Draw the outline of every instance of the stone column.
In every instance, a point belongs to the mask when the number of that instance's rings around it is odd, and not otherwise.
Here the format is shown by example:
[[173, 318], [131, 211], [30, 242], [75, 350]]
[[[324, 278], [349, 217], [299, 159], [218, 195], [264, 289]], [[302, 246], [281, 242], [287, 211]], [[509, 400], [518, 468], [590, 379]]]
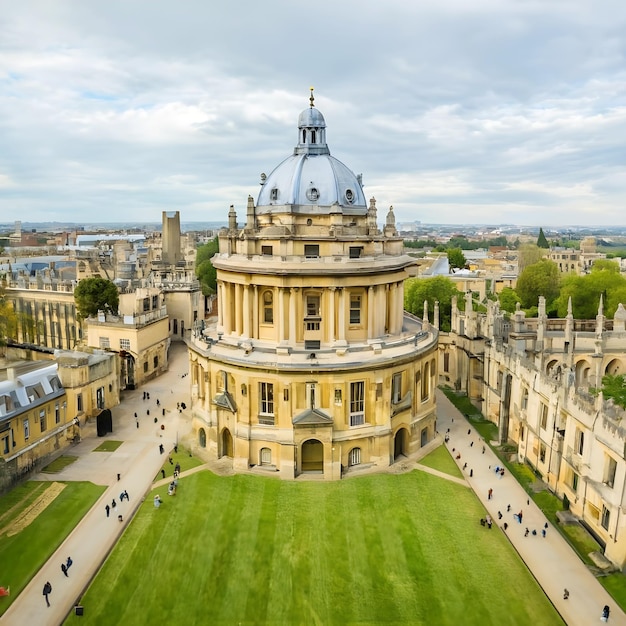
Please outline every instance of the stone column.
[[257, 285], [253, 285], [253, 293], [252, 316], [252, 338], [259, 338], [259, 298], [258, 289]]
[[367, 299], [366, 304], [367, 320], [368, 328], [367, 335], [367, 339], [372, 339], [374, 336], [375, 308], [375, 300], [374, 287], [370, 286], [367, 291]]
[[284, 289], [279, 287], [277, 290], [278, 298], [278, 339], [279, 343], [283, 343], [285, 339], [284, 308]]
[[338, 325], [338, 341], [345, 343], [346, 339], [345, 326], [346, 319], [345, 300], [346, 300], [345, 295], [346, 291], [344, 288], [340, 288], [339, 290]]
[[396, 332], [401, 333], [403, 329], [403, 317], [404, 313], [403, 290], [402, 283], [398, 282], [396, 285]]
[[392, 335], [396, 334], [395, 324], [397, 315], [396, 312], [397, 305], [396, 298], [396, 283], [389, 284], [388, 301], [389, 310], [388, 315], [388, 332]]
[[235, 315], [234, 326], [236, 336], [241, 336], [242, 332], [242, 285], [238, 284], [234, 284], [235, 306]]
[[250, 289], [248, 285], [243, 285], [243, 309], [242, 313], [243, 317], [243, 334], [245, 338], [250, 338], [250, 327], [251, 313], [250, 306], [249, 289]]
[[291, 345], [295, 344], [297, 340], [296, 318], [297, 312], [297, 300], [298, 288], [289, 288], [289, 333], [288, 340]]
[[336, 325], [335, 324], [335, 308], [336, 288], [332, 286], [329, 291], [329, 315], [328, 334], [329, 340], [331, 344], [335, 342]]

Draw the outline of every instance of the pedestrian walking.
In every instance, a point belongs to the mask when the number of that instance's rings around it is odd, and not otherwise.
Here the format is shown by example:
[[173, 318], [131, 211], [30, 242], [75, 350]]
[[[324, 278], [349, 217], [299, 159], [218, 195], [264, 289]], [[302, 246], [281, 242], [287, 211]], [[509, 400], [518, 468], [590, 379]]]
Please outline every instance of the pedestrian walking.
[[470, 469], [470, 477], [473, 477], [473, 469]]
[[105, 507], [107, 519], [109, 517], [110, 513], [110, 507], [108, 504]]
[[163, 454], [164, 452], [164, 448], [163, 444], [159, 444], [159, 450], [160, 454]]
[[165, 471], [162, 467], [161, 472], [163, 480], [165, 477]]
[[123, 490], [120, 494], [119, 498], [120, 502], [123, 502], [124, 498], [124, 492]]
[[542, 533], [542, 537], [545, 538], [546, 538], [546, 530], [544, 527], [541, 532]]
[[491, 487], [488, 491], [488, 500], [491, 500], [493, 495], [493, 490]]
[[160, 406], [160, 402], [159, 399], [156, 399], [156, 405], [159, 406]]
[[565, 587], [563, 594], [563, 599], [566, 600], [569, 598], [570, 593], [568, 589], [566, 588]]
[[67, 567], [65, 563], [62, 563], [61, 565], [61, 569], [65, 577], [68, 577], [67, 571]]
[[526, 537], [529, 535], [529, 531], [530, 532], [528, 527], [526, 527], [524, 535], [524, 537]]
[[112, 499], [111, 508], [114, 509], [115, 509], [117, 505], [116, 506], [116, 502], [115, 499]]
[[602, 612], [601, 621], [606, 622], [608, 622], [608, 620], [610, 613], [610, 607], [607, 605], [605, 605]]
[[470, 447], [473, 447], [474, 442], [472, 441], [471, 440]]
[[124, 495], [127, 502], [129, 502], [129, 495], [126, 489], [124, 492]]
[[137, 418], [136, 423], [136, 427], [138, 430], [139, 426], [139, 421]]
[[151, 415], [150, 414], [150, 410], [148, 408], [147, 410], [147, 416]]
[[468, 429], [468, 430], [467, 434], [470, 435], [471, 433], [471, 429]]
[[510, 512], [511, 508], [511, 505], [509, 504], [507, 504], [507, 512]]
[[482, 449], [482, 454], [486, 453], [485, 452], [485, 447], [483, 444]]
[[73, 563], [73, 560], [68, 556], [66, 563], [66, 567], [69, 571], [69, 569]]
[[138, 416], [137, 412], [134, 412], [134, 416], [136, 420], [138, 417]]
[[48, 597], [52, 590], [52, 588], [51, 584], [48, 580], [44, 585], [43, 590], [43, 594], [45, 598], [47, 606], [50, 607], [49, 597]]

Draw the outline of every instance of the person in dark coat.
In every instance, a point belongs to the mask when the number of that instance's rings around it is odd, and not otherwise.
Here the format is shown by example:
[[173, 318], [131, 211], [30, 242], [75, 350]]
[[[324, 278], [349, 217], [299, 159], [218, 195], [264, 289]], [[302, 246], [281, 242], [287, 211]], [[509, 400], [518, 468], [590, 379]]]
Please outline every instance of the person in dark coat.
[[65, 577], [68, 577], [67, 571], [67, 567], [65, 563], [62, 563], [61, 565], [61, 569]]
[[52, 588], [51, 584], [48, 580], [44, 585], [43, 590], [43, 594], [45, 598], [47, 606], [50, 607], [49, 599], [48, 597], [52, 590]]

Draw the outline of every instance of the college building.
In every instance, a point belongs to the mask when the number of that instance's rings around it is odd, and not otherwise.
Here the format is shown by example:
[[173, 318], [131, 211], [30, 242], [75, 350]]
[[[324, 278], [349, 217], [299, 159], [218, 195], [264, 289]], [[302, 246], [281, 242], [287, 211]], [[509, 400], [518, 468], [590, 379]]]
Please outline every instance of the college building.
[[243, 225], [239, 226], [234, 206], [229, 209], [228, 226], [219, 232], [219, 251], [212, 260], [217, 272], [217, 321], [196, 323], [189, 345], [194, 444], [194, 452], [207, 460], [228, 457], [236, 471], [274, 472], [284, 480], [306, 475], [331, 480], [369, 468], [384, 468], [424, 447], [436, 437], [435, 394], [438, 366], [437, 329], [403, 311], [404, 280], [415, 273], [415, 260], [403, 253], [403, 240], [397, 233], [393, 211], [390, 207], [383, 230], [378, 227], [376, 200], [366, 202], [361, 179], [329, 153], [324, 116], [314, 107], [312, 95], [310, 106], [299, 115], [296, 148], [270, 175], [261, 174], [261, 189], [256, 202], [249, 196]]

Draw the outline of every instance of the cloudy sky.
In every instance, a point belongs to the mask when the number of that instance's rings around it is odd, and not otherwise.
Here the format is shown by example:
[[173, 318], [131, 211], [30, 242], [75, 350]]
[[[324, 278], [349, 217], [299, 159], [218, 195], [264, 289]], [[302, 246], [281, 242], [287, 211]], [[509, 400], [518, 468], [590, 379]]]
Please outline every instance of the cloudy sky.
[[4, 1], [0, 10], [0, 221], [160, 221], [162, 210], [180, 210], [182, 221], [225, 221], [231, 203], [243, 218], [248, 193], [257, 198], [260, 172], [270, 172], [297, 144], [297, 116], [308, 104], [309, 86], [315, 86], [316, 107], [325, 115], [330, 152], [363, 178], [366, 197], [376, 197], [380, 216], [393, 204], [398, 221], [420, 220], [425, 223], [509, 223], [535, 225], [626, 225], [626, 2], [620, 0], [394, 0], [375, 1], [221, 0], [106, 0]]

